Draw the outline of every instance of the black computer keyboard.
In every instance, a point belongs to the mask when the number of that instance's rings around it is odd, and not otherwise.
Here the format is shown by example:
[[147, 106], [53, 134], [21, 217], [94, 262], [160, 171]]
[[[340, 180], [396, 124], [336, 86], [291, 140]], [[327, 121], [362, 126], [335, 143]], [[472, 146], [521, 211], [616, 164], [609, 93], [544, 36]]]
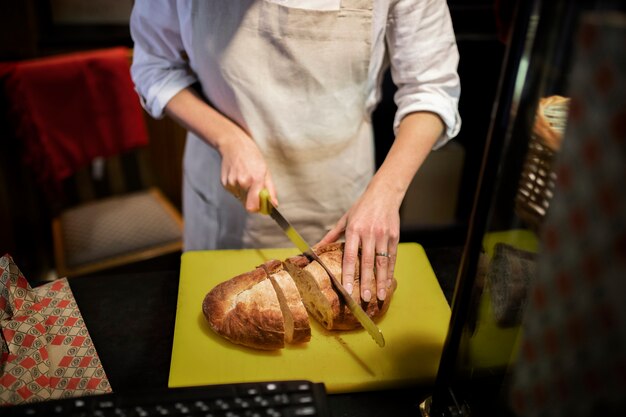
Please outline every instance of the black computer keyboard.
[[39, 402], [31, 404], [8, 407], [0, 407], [0, 416], [74, 416], [125, 417], [173, 416], [232, 417], [298, 417], [303, 416], [330, 417], [324, 384], [305, 381], [278, 381], [276, 382], [242, 383], [186, 388], [177, 388], [146, 392], [118, 393]]

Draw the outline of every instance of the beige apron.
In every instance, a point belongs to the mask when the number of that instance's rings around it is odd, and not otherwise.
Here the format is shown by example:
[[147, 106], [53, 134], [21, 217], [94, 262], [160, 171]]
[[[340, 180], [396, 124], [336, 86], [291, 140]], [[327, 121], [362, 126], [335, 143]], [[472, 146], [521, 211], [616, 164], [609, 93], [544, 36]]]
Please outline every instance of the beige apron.
[[[212, 105], [247, 131], [258, 145], [271, 171], [278, 195], [281, 210], [311, 245], [318, 242], [364, 191], [374, 171], [374, 148], [371, 124], [366, 109], [366, 99], [372, 31], [372, 0], [343, 0], [339, 11], [318, 11], [291, 8], [262, 0], [199, 0], [194, 3], [192, 20], [193, 30], [191, 65], [198, 75], [205, 95]], [[197, 137], [189, 135], [185, 154], [185, 190], [186, 250], [249, 247], [291, 247], [290, 243], [270, 217], [257, 214], [246, 214], [240, 205], [220, 184], [220, 158], [216, 151]], [[210, 73], [211, 82], [203, 80]]]

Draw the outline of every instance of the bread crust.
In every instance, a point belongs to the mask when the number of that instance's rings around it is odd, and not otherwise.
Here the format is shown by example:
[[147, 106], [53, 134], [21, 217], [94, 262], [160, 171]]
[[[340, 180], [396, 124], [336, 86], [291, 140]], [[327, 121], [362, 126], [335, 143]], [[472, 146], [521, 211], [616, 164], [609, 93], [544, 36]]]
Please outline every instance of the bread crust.
[[272, 259], [259, 266], [259, 267], [265, 270], [267, 275], [270, 275], [281, 271], [284, 270], [283, 264], [284, 263], [278, 260]]
[[205, 296], [202, 306], [203, 313], [212, 329], [218, 334], [234, 343], [258, 349], [269, 350], [284, 348], [284, 319], [277, 295], [264, 268], [260, 267], [252, 271], [244, 273], [217, 285]]

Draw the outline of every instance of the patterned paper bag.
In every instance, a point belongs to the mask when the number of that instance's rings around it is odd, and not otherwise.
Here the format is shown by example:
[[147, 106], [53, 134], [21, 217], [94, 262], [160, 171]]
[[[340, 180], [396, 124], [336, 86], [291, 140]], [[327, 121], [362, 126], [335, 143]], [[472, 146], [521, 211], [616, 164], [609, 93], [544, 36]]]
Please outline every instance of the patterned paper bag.
[[0, 261], [0, 405], [4, 405], [111, 392], [108, 380], [66, 279], [57, 280], [32, 289], [10, 256], [4, 255]]

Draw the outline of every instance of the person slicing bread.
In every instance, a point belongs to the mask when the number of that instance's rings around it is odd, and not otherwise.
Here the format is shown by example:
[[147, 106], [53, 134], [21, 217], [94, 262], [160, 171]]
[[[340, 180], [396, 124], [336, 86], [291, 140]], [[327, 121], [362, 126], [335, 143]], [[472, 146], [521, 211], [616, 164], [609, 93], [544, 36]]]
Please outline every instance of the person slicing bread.
[[[203, 313], [213, 331], [231, 342], [256, 349], [269, 350], [281, 349], [287, 344], [304, 344], [311, 340], [309, 314], [326, 329], [331, 331], [354, 330], [360, 328], [361, 324], [338, 294], [324, 268], [316, 260], [311, 261], [306, 255], [298, 255], [282, 261], [270, 260], [254, 269], [222, 282], [210, 290], [204, 298], [202, 305]], [[316, 252], [319, 258], [335, 276], [341, 276], [344, 243], [332, 243], [317, 247]], [[381, 319], [388, 309], [397, 283], [392, 277], [388, 295], [383, 302], [374, 297], [368, 302], [360, 302], [361, 307], [373, 322]], [[357, 267], [354, 283], [358, 293], [360, 279]]]
[[[457, 68], [458, 54], [446, 0], [248, 0], [212, 1], [136, 0], [131, 17], [131, 32], [135, 45], [131, 73], [147, 112], [158, 118], [168, 114], [188, 129], [184, 160], [183, 210], [185, 221], [184, 250], [283, 247], [293, 246], [269, 217], [259, 215], [259, 191], [268, 188], [272, 200], [307, 241], [321, 246], [344, 239], [341, 282], [349, 292], [356, 290], [355, 276], [360, 276], [359, 295], [364, 302], [386, 299], [392, 282], [399, 238], [399, 208], [410, 182], [431, 149], [441, 146], [458, 133], [460, 124], [457, 108], [460, 90]], [[395, 140], [381, 167], [374, 174], [374, 150], [371, 114], [380, 99], [382, 76], [389, 66], [398, 90], [395, 97], [398, 108], [394, 122]], [[228, 190], [242, 189], [248, 196], [242, 205]]]

